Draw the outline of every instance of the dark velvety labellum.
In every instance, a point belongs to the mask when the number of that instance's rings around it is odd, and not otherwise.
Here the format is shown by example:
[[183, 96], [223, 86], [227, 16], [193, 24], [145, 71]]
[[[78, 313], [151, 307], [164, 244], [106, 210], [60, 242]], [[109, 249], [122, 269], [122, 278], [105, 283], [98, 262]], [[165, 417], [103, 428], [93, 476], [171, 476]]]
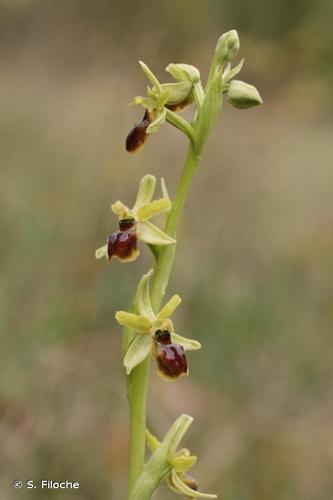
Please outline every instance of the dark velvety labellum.
[[147, 138], [148, 133], [147, 135], [146, 131], [151, 122], [150, 116], [147, 109], [142, 120], [134, 125], [128, 135], [126, 139], [126, 150], [129, 152], [135, 152], [139, 150], [144, 144]]
[[119, 227], [120, 231], [127, 231], [134, 228], [135, 226], [135, 219], [131, 218], [126, 218], [128, 219], [121, 219], [119, 222]]
[[176, 343], [173, 343], [165, 345], [157, 342], [156, 349], [156, 359], [159, 368], [163, 374], [167, 377], [172, 378], [176, 378], [182, 375], [187, 373], [187, 361], [184, 349], [182, 346]]
[[115, 232], [108, 236], [107, 241], [108, 259], [110, 259], [114, 256], [125, 260], [130, 258], [137, 249], [137, 236], [135, 232], [127, 231], [118, 231], [120, 232]]
[[157, 342], [162, 344], [165, 345], [171, 344], [171, 336], [169, 331], [167, 330], [162, 330], [160, 329], [155, 332], [155, 339]]

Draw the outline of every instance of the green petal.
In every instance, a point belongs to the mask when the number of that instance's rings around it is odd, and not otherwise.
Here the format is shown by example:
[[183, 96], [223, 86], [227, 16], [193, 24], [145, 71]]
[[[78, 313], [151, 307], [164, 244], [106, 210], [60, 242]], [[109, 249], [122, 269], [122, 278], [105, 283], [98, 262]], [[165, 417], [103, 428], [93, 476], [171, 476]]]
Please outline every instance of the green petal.
[[146, 132], [147, 134], [154, 133], [158, 132], [162, 125], [165, 123], [166, 119], [167, 110], [164, 107], [163, 110], [158, 114], [154, 120], [148, 127], [146, 130]]
[[119, 217], [123, 217], [127, 215], [129, 211], [129, 208], [120, 201], [119, 200], [117, 201], [111, 205], [111, 210]]
[[185, 351], [196, 350], [200, 349], [201, 347], [201, 343], [195, 340], [186, 338], [179, 335], [172, 331], [171, 335], [172, 341], [177, 343], [184, 347]]
[[[162, 176], [161, 181], [161, 187], [163, 198], [170, 200], [169, 194], [166, 185], [165, 180]], [[170, 210], [169, 208], [168, 211]]]
[[171, 207], [171, 203], [169, 199], [161, 198], [148, 203], [140, 208], [137, 212], [137, 220], [143, 222], [148, 220], [155, 216], [156, 216], [163, 212], [167, 210]]
[[181, 304], [182, 300], [180, 296], [178, 295], [174, 295], [161, 310], [157, 315], [157, 320], [162, 321], [168, 318], [173, 314], [177, 307]]
[[100, 259], [104, 257], [107, 258], [107, 245], [103, 245], [105, 246], [101, 247], [95, 251], [95, 255], [96, 259]]
[[161, 443], [154, 435], [150, 433], [148, 429], [146, 429], [146, 439], [147, 445], [152, 452], [154, 452], [158, 449], [161, 444]]
[[150, 321], [155, 322], [155, 315], [153, 311], [150, 298], [149, 285], [150, 279], [154, 271], [151, 269], [142, 277], [138, 286], [136, 300], [138, 309], [140, 314], [148, 317]]
[[144, 222], [139, 222], [137, 226], [137, 230], [142, 241], [143, 241], [149, 244], [158, 245], [166, 245], [175, 244], [176, 241], [154, 225], [148, 221]]
[[115, 316], [118, 323], [122, 326], [127, 327], [139, 333], [146, 334], [148, 333], [152, 325], [149, 319], [141, 315], [131, 313], [124, 311], [118, 311]]
[[180, 493], [191, 498], [205, 498], [210, 499], [217, 498], [217, 495], [213, 494], [207, 494], [194, 490], [190, 488], [185, 484], [184, 483], [179, 476], [173, 469], [171, 473], [171, 474], [173, 485], [178, 489], [179, 493]]
[[124, 358], [124, 367], [125, 365], [127, 375], [129, 375], [133, 368], [134, 368], [138, 365], [150, 354], [152, 341], [150, 335], [137, 335], [129, 347]]
[[151, 99], [149, 97], [137, 96], [133, 99], [133, 100], [131, 104], [134, 105], [140, 105], [147, 109], [152, 107], [153, 104]]
[[197, 461], [197, 457], [193, 455], [188, 455], [190, 456], [177, 456], [173, 458], [172, 463], [173, 469], [177, 472], [184, 472], [188, 471], [191, 467], [195, 465]]
[[157, 78], [150, 69], [143, 61], [139, 61], [139, 63], [144, 73], [153, 86], [157, 88], [159, 90], [161, 90], [161, 86]]
[[133, 208], [133, 212], [136, 212], [140, 208], [150, 202], [154, 194], [156, 184], [156, 180], [155, 176], [147, 174], [141, 179], [135, 204]]

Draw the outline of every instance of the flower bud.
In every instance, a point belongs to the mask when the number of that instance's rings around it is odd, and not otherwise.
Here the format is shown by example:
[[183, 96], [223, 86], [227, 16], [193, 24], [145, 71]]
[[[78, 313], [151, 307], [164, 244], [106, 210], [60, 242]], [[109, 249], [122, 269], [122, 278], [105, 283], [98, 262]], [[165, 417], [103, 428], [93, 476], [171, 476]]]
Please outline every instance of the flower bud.
[[225, 34], [225, 43], [227, 48], [226, 57], [228, 61], [234, 58], [237, 54], [239, 50], [240, 46], [240, 44], [238, 34], [236, 30], [231, 30]]
[[244, 82], [237, 80], [231, 80], [227, 93], [230, 102], [233, 106], [237, 108], [244, 109], [258, 105], [262, 104], [263, 102], [260, 95], [258, 91], [254, 86]]
[[126, 150], [131, 153], [137, 152], [144, 144], [146, 140], [148, 135], [146, 132], [151, 122], [151, 116], [147, 109], [141, 121], [135, 124], [129, 133], [126, 139]]
[[179, 63], [177, 64], [171, 63], [166, 67], [166, 71], [170, 73], [176, 80], [181, 81], [185, 81], [190, 82], [193, 84], [200, 82], [200, 74], [199, 70], [195, 67], [191, 65]]
[[214, 62], [216, 66], [221, 66], [225, 60], [230, 60], [238, 53], [240, 45], [239, 40], [238, 34], [236, 30], [230, 30], [222, 35], [219, 39], [215, 51], [214, 58]]

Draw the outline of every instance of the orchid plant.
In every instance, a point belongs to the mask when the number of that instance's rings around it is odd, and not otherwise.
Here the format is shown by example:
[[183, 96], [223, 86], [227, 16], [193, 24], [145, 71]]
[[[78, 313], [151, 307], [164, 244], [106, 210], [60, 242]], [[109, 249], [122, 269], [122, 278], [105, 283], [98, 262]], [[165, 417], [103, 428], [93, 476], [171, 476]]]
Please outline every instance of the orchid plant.
[[[154, 267], [141, 278], [129, 311], [118, 311], [114, 317], [123, 328], [124, 367], [127, 380], [129, 408], [130, 441], [129, 445], [128, 500], [149, 500], [162, 481], [176, 494], [189, 498], [216, 498], [214, 494], [200, 493], [196, 480], [188, 476], [188, 470], [196, 463], [196, 457], [185, 448], [177, 452], [177, 447], [193, 419], [187, 415], [180, 416], [171, 427], [161, 442], [146, 429], [146, 415], [148, 380], [151, 358], [156, 361], [158, 375], [167, 381], [176, 381], [179, 377], [188, 375], [187, 351], [198, 350], [201, 346], [198, 341], [177, 334], [170, 318], [181, 302], [179, 295], [173, 295], [161, 309], [161, 304], [166, 292], [174, 262], [176, 243], [176, 230], [193, 176], [198, 167], [207, 138], [221, 112], [224, 95], [235, 108], [243, 109], [263, 104], [257, 88], [235, 78], [243, 66], [243, 59], [233, 69], [230, 62], [239, 52], [239, 39], [236, 30], [231, 30], [220, 37], [215, 48], [206, 85], [202, 85], [200, 73], [195, 66], [180, 63], [167, 65], [166, 71], [175, 79], [171, 82], [161, 83], [145, 63], [139, 63], [149, 82], [146, 96], [135, 96], [133, 104], [144, 107], [144, 117], [133, 126], [126, 139], [126, 149], [131, 153], [140, 151], [150, 135], [156, 133], [166, 122], [177, 128], [189, 139], [188, 151], [175, 195], [171, 201], [163, 178], [161, 182], [162, 197], [153, 200], [157, 179], [152, 175], [145, 175], [140, 182], [137, 196], [132, 209], [119, 200], [112, 204], [111, 209], [118, 219], [118, 229], [107, 237], [106, 244], [96, 251], [96, 258], [117, 259], [123, 262], [135, 261], [140, 254], [139, 241], [148, 245], [154, 256]], [[163, 231], [149, 220], [163, 212], [167, 216]], [[194, 106], [193, 120], [189, 122], [179, 114], [188, 105]], [[145, 465], [146, 445], [151, 450], [152, 456]]]

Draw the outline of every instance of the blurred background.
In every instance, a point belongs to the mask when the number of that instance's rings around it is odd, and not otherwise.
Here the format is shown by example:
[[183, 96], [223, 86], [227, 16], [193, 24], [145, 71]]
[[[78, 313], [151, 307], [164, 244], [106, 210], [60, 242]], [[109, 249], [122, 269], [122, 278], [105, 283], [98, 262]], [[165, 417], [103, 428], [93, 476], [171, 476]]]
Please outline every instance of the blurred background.
[[[1, 248], [0, 324], [2, 352], [0, 388], [1, 500], [47, 498], [99, 500], [124, 498], [127, 452], [127, 405], [121, 355], [121, 332], [114, 319], [115, 310], [127, 308], [140, 276], [153, 264], [149, 251], [143, 247], [140, 259], [129, 265], [94, 260], [94, 251], [117, 226], [108, 206], [117, 199], [132, 204], [140, 178], [147, 173], [165, 177], [172, 196], [185, 154], [186, 138], [166, 125], [137, 156], [127, 155], [123, 144], [130, 127], [142, 116], [142, 109], [127, 106], [134, 96], [145, 92], [147, 83], [136, 61], [143, 58], [162, 79], [168, 79], [164, 69], [169, 62], [186, 62], [198, 66], [205, 79], [217, 38], [232, 27], [238, 29], [242, 46], [237, 60], [246, 59], [240, 78], [259, 87], [265, 105], [248, 111], [235, 110], [225, 103], [222, 115], [209, 142], [178, 232], [178, 253], [169, 292], [183, 295], [183, 305], [174, 317], [180, 333], [201, 340], [204, 349], [189, 355], [191, 377], [167, 385], [152, 371], [148, 422], [152, 431], [161, 437], [179, 414], [186, 411], [196, 419], [183, 443], [201, 458], [192, 472], [203, 491], [217, 492], [223, 500], [331, 500], [333, 496], [333, 372], [332, 368], [333, 282], [332, 140], [333, 134], [333, 5], [331, 0], [283, 0], [272, 2], [261, 0], [182, 0], [131, 2], [72, 0], [0, 0], [0, 206]], [[80, 481], [79, 491], [13, 490], [13, 479], [44, 479]], [[174, 497], [163, 486], [154, 498], [168, 500]]]

